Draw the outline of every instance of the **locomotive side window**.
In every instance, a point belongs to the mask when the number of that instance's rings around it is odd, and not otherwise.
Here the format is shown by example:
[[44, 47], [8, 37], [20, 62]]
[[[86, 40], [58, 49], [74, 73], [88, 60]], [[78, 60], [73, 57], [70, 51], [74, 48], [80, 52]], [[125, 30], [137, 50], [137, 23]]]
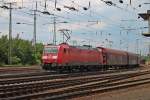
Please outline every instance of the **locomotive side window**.
[[44, 49], [44, 53], [57, 53], [58, 52], [58, 48], [54, 47], [45, 47]]

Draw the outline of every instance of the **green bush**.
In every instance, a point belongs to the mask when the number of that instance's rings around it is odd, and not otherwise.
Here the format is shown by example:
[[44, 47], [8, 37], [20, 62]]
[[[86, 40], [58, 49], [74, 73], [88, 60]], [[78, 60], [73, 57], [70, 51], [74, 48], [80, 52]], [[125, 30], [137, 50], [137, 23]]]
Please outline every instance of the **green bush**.
[[145, 59], [146, 61], [150, 61], [150, 57], [148, 56], [146, 56]]
[[12, 57], [12, 64], [20, 64], [21, 63], [21, 59], [16, 56], [14, 57]]
[[[19, 64], [28, 65], [39, 64], [41, 60], [40, 61], [43, 48], [43, 45], [41, 43], [37, 43], [36, 46], [36, 53], [34, 52], [34, 48], [31, 41], [27, 40], [19, 39], [18, 37], [13, 39], [12, 40], [12, 64]], [[0, 64], [6, 64], [7, 66], [8, 62], [8, 55], [9, 41], [7, 37], [8, 36], [4, 36], [0, 37]]]

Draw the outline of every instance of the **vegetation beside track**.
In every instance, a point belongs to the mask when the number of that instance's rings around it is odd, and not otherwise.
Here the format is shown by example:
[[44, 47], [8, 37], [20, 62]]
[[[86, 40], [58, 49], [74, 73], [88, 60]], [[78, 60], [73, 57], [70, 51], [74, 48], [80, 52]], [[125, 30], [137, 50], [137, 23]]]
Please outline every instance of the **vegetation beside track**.
[[[34, 53], [34, 48], [33, 50], [32, 42], [28, 40], [24, 40], [19, 38], [20, 37], [15, 37], [14, 39], [13, 37], [12, 44], [12, 65], [10, 66], [16, 65], [14, 66], [19, 66], [30, 65], [39, 64], [40, 62], [42, 52], [43, 48], [43, 45], [41, 43], [37, 43], [36, 46], [36, 53]], [[5, 36], [1, 36], [0, 39], [0, 66], [7, 66], [8, 64], [8, 53], [9, 41], [7, 35]]]
[[144, 57], [145, 63], [146, 65], [150, 65], [150, 55]]

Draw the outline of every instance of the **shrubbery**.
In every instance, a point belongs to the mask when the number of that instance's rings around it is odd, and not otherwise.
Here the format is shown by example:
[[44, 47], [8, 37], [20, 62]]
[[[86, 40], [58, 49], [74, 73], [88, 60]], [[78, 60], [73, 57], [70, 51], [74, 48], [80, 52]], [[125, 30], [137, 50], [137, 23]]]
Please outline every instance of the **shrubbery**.
[[[40, 62], [42, 52], [43, 48], [43, 45], [41, 43], [37, 43], [36, 46], [36, 52], [35, 54], [34, 49], [31, 42], [32, 41], [20, 39], [18, 38], [14, 38], [12, 41], [12, 64], [21, 64], [25, 65], [28, 64], [32, 65], [35, 64], [39, 64]], [[8, 64], [8, 54], [9, 42], [7, 36], [2, 36], [0, 39], [0, 65], [4, 64]]]

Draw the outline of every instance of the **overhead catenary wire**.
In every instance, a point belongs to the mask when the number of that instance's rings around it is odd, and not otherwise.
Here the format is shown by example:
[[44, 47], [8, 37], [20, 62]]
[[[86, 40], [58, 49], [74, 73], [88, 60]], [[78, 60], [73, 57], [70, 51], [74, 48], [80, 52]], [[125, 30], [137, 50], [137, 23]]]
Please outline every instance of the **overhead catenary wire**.
[[[98, 16], [100, 16], [107, 19], [113, 23], [108, 23], [111, 24], [112, 24], [113, 27], [115, 22], [116, 21], [114, 21], [109, 18], [107, 18], [107, 17], [100, 14], [97, 14], [97, 12], [92, 11], [92, 13]], [[84, 8], [84, 7], [74, 2], [74, 4], [78, 5], [80, 7]], [[120, 25], [114, 25], [118, 27]], [[59, 3], [58, 2], [58, 4], [59, 4]]]
[[[63, 16], [56, 16], [58, 17], [62, 17]], [[66, 19], [68, 19], [67, 17]], [[64, 18], [65, 17], [63, 17], [63, 18]]]
[[[53, 8], [49, 9], [50, 12], [51, 10], [53, 14], [58, 15], [58, 19], [64, 21], [64, 20], [69, 22], [68, 25], [70, 24], [71, 26], [71, 23], [74, 24], [72, 23], [76, 24], [84, 22], [88, 22], [90, 20], [94, 20], [92, 21], [99, 20], [98, 18], [97, 18], [93, 16], [98, 16], [102, 15], [100, 18], [100, 21], [105, 22], [109, 25], [105, 26], [108, 28], [104, 30], [111, 31], [113, 27], [113, 29], [118, 29], [119, 24], [118, 26], [118, 24], [121, 22], [116, 23], [115, 21], [110, 18], [107, 18], [107, 16], [102, 17], [103, 15], [102, 14], [97, 12], [92, 9], [91, 12], [92, 16], [89, 15], [89, 11], [85, 11], [82, 9], [84, 6], [82, 4], [80, 8], [79, 6], [79, 11], [78, 13], [67, 9], [63, 8], [62, 12], [63, 12], [67, 15], [62, 15], [62, 13], [53, 9], [54, 8], [56, 7], [51, 7]], [[17, 15], [17, 11], [20, 12], [21, 15], [21, 12], [25, 14], [26, 13], [27, 15], [31, 15], [33, 14], [30, 10], [33, 10], [32, 9], [33, 7], [30, 8], [26, 7], [27, 8], [23, 8], [21, 11], [20, 9], [16, 11], [17, 10], [13, 10], [16, 12]], [[93, 23], [87, 23], [88, 27], [86, 25], [82, 24], [79, 25], [82, 27], [84, 26], [85, 32], [88, 32], [88, 30], [93, 31], [94, 34], [95, 31], [91, 24], [95, 24]], [[50, 19], [54, 16], [47, 16], [39, 12], [37, 15], [38, 16], [41, 18], [41, 22], [43, 20], [47, 20], [51, 21], [53, 19]], [[79, 17], [83, 17], [87, 16], [88, 15], [87, 19], [86, 17], [85, 20], [79, 18]], [[57, 0], [58, 7], [57, 5], [58, 8], [59, 6], [60, 1]], [[97, 31], [99, 31], [102, 29], [97, 29]], [[32, 1], [31, 3], [29, 3], [31, 6]], [[79, 4], [77, 3], [77, 5], [81, 5]], [[79, 29], [81, 30], [84, 28]], [[25, 5], [26, 4], [22, 5], [25, 6]], [[40, 8], [39, 8], [40, 10], [42, 9]], [[87, 5], [88, 7], [88, 2]], [[28, 9], [29, 9], [30, 9], [29, 11]], [[29, 17], [31, 16], [27, 16]], [[49, 6], [49, 3], [48, 4]]]
[[[98, 14], [97, 15], [97, 16], [101, 16], [105, 18], [107, 18], [105, 16]], [[114, 26], [114, 21], [112, 24], [113, 28]], [[59, 5], [63, 5], [64, 6], [63, 4], [58, 3]], [[110, 24], [111, 23], [107, 24], [110, 25]], [[89, 17], [91, 18], [90, 15]], [[84, 15], [86, 15], [85, 13]], [[53, 1], [52, 0], [52, 2], [53, 2]], [[81, 6], [80, 5], [80, 7], [81, 7]], [[82, 6], [82, 8], [83, 8], [83, 7]], [[83, 13], [82, 12], [82, 14], [83, 14]], [[75, 15], [76, 15], [76, 14], [75, 13]], [[88, 15], [87, 14], [87, 16], [88, 16]]]
[[[62, 17], [63, 16], [58, 16], [58, 17]], [[66, 19], [68, 19], [67, 17]], [[63, 18], [64, 18], [65, 17], [63, 17]]]

